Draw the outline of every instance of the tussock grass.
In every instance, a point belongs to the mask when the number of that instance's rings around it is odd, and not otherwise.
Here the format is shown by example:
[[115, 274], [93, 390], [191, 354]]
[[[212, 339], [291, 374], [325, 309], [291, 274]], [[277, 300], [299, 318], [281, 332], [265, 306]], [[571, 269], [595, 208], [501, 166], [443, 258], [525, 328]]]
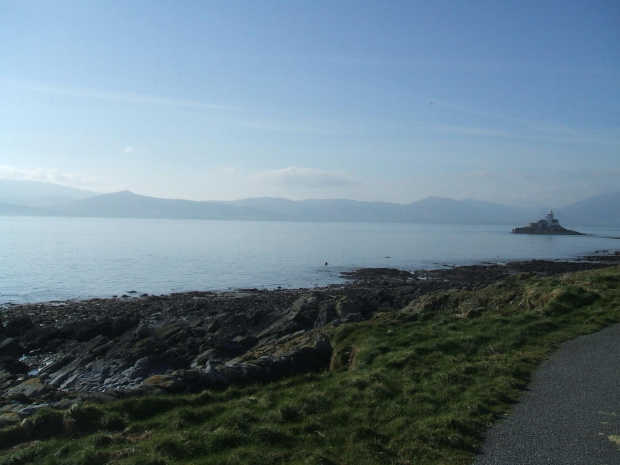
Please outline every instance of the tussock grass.
[[0, 430], [0, 442], [4, 447], [0, 464], [116, 464], [120, 465], [193, 464], [465, 464], [470, 462], [487, 428], [517, 400], [536, 366], [564, 341], [620, 321], [620, 268], [616, 267], [548, 279], [517, 275], [476, 291], [449, 292], [421, 297], [400, 311], [381, 313], [371, 320], [329, 329], [334, 351], [329, 369], [322, 373], [303, 375], [266, 385], [255, 385], [190, 395], [155, 396], [126, 400], [102, 406], [87, 405], [64, 412], [42, 411], [19, 426]]

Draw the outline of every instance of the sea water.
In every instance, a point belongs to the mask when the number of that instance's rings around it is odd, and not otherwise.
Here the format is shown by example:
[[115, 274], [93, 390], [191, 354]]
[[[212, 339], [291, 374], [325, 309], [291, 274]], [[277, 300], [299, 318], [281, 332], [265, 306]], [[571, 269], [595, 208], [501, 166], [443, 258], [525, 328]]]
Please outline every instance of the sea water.
[[273, 222], [132, 219], [0, 217], [0, 303], [17, 303], [147, 294], [163, 294], [188, 291], [219, 291], [242, 288], [307, 288], [342, 282], [341, 273], [363, 267], [390, 267], [411, 270], [488, 262], [501, 263], [513, 260], [540, 259], [570, 259], [599, 250], [618, 250], [620, 241], [612, 238], [620, 235], [618, 230], [582, 230], [592, 236], [536, 236], [511, 234], [510, 227], [486, 226], [349, 223]]

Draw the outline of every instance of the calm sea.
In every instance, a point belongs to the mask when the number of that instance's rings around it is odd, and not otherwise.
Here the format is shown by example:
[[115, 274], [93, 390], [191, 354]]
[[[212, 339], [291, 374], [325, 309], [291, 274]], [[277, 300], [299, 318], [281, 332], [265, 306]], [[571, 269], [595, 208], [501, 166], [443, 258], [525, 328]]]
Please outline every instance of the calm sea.
[[599, 250], [618, 250], [620, 242], [608, 236], [620, 236], [619, 230], [581, 230], [596, 236], [542, 236], [512, 235], [509, 227], [487, 226], [384, 224], [266, 222], [177, 220], [0, 217], [0, 303], [16, 303], [118, 296], [125, 294], [159, 294], [195, 290], [226, 290], [240, 288], [306, 288], [341, 282], [340, 273], [362, 267], [392, 267], [412, 270], [435, 268], [442, 266], [527, 259], [568, 259]]

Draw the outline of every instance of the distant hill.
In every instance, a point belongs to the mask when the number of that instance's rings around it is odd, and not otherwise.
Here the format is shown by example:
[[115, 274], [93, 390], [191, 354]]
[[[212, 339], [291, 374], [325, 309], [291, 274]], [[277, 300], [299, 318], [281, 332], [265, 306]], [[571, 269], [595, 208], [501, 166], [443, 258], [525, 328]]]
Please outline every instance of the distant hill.
[[597, 195], [561, 208], [557, 209], [558, 217], [565, 215], [574, 218], [576, 222], [579, 226], [612, 227], [620, 227], [620, 191], [608, 193]]
[[[532, 221], [533, 211], [479, 201], [457, 201], [452, 199], [437, 197], [428, 197], [417, 202], [406, 204], [398, 204], [383, 202], [367, 202], [339, 199], [290, 201], [292, 200], [267, 198], [247, 199], [231, 202], [232, 204], [250, 206], [269, 210], [299, 221], [338, 221], [361, 222], [412, 223], [458, 224], [492, 224], [511, 225], [516, 222]], [[480, 205], [473, 205], [469, 202], [477, 203]]]
[[252, 220], [275, 220], [282, 219], [276, 214], [268, 211], [250, 207], [235, 206], [220, 202], [206, 202], [182, 200], [162, 199], [138, 195], [127, 191], [122, 191], [115, 193], [102, 195], [55, 206], [48, 209], [56, 215], [86, 217], [144, 218], [199, 219], [237, 220], [241, 219]]
[[[63, 187], [48, 183], [0, 180], [0, 215], [149, 218], [279, 221], [348, 222], [463, 224], [476, 224], [499, 225], [510, 227], [519, 226], [537, 220], [546, 214], [546, 208], [532, 209], [520, 208], [472, 199], [458, 200], [439, 197], [430, 197], [408, 204], [399, 204], [384, 202], [366, 202], [342, 199], [310, 200], [294, 201], [281, 198], [252, 198], [233, 201], [198, 201], [163, 199], [144, 196], [125, 191], [109, 194], [102, 194]], [[620, 227], [620, 192], [598, 195], [561, 208], [553, 208], [561, 224], [569, 228], [584, 227]], [[6, 197], [21, 201], [6, 201]]]
[[50, 207], [47, 210], [54, 215], [85, 217], [170, 218], [233, 220], [344, 222], [417, 223], [452, 224], [493, 224], [511, 226], [518, 225], [526, 221], [532, 221], [532, 217], [517, 209], [505, 206], [502, 214], [497, 214], [502, 209], [494, 203], [493, 208], [486, 208], [483, 202], [476, 206], [463, 201], [437, 197], [431, 197], [409, 204], [398, 204], [383, 202], [368, 202], [340, 199], [294, 201], [276, 198], [261, 198], [224, 202], [207, 201], [203, 202], [154, 198], [139, 195], [126, 191], [102, 195]]
[[99, 195], [99, 193], [67, 187], [47, 182], [0, 179], [0, 203], [34, 207], [45, 207], [69, 201], [83, 199]]
[[463, 199], [461, 203], [474, 207], [485, 216], [483, 220], [488, 221], [494, 220], [503, 224], [511, 224], [515, 223], [519, 224], [536, 220], [542, 213], [546, 214], [545, 208], [535, 209], [531, 208], [507, 206], [502, 204], [472, 199]]

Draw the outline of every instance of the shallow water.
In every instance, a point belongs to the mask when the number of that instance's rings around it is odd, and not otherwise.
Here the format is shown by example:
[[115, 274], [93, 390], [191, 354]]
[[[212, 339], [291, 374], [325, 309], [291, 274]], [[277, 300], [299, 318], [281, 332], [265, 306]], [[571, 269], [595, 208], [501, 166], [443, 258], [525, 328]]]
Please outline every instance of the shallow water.
[[578, 229], [593, 236], [535, 236], [511, 234], [509, 227], [492, 226], [268, 222], [180, 220], [0, 217], [0, 304], [104, 297], [126, 294], [161, 294], [194, 290], [222, 290], [237, 288], [313, 287], [342, 281], [339, 273], [362, 267], [392, 267], [406, 269], [427, 269], [446, 265], [531, 259], [569, 259], [599, 250], [618, 250], [620, 242], [609, 237], [620, 236], [620, 231]]

